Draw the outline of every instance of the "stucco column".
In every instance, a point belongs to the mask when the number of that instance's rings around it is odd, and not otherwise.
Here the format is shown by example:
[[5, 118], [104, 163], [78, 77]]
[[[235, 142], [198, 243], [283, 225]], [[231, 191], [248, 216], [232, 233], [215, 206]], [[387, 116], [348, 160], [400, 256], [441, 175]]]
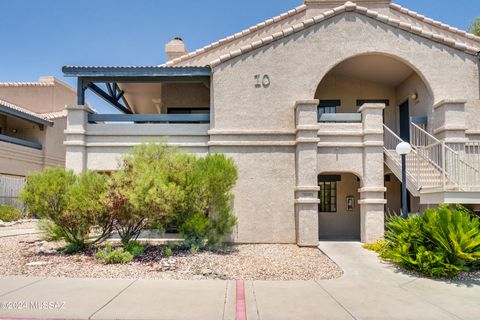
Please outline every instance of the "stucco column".
[[318, 185], [317, 168], [318, 132], [317, 113], [318, 100], [304, 100], [296, 102], [295, 106], [296, 126], [296, 177], [295, 200], [296, 226], [297, 244], [300, 246], [318, 246], [319, 237], [318, 234], [318, 193], [319, 189]]
[[364, 146], [363, 150], [363, 174], [362, 187], [358, 190], [360, 194], [361, 232], [361, 241], [365, 243], [371, 243], [384, 236], [384, 206], [386, 202], [384, 194], [386, 190], [384, 186], [384, 166], [383, 143], [383, 114], [384, 104], [364, 104], [358, 111], [362, 113], [363, 129], [363, 142]]
[[466, 137], [466, 131], [467, 129], [465, 115], [465, 108], [466, 100], [443, 100], [433, 105], [433, 133], [438, 139], [443, 140], [450, 145], [458, 143], [461, 145], [468, 140]]
[[86, 156], [86, 128], [88, 120], [88, 109], [83, 105], [79, 105], [75, 106], [67, 106], [67, 126], [65, 132], [65, 140], [64, 144], [66, 147], [66, 169], [72, 169], [74, 172], [79, 173], [87, 169], [86, 164], [87, 157]]

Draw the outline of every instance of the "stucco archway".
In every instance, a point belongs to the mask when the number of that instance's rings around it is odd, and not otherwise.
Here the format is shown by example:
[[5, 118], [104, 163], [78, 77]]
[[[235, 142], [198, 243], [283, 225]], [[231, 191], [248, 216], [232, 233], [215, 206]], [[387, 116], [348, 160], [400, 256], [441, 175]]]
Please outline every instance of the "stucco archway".
[[384, 53], [375, 52], [358, 54], [342, 60], [335, 63], [323, 77], [315, 90], [314, 98], [320, 100], [319, 111], [319, 118], [322, 113], [355, 113], [364, 102], [385, 102], [384, 123], [399, 134], [402, 123], [408, 127], [410, 116], [426, 125], [433, 111], [434, 94], [430, 85], [423, 74], [412, 64], [399, 57]]

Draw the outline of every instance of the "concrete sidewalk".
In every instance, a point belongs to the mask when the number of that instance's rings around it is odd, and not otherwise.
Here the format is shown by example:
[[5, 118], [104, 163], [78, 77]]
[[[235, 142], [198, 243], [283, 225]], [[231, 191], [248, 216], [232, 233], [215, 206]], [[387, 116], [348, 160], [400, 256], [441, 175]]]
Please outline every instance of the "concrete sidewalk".
[[[395, 272], [386, 265], [379, 262], [375, 254], [362, 249], [359, 243], [339, 242], [326, 242], [320, 244], [321, 249], [340, 265], [346, 273], [340, 279], [320, 281], [245, 281], [247, 319], [254, 319], [445, 319], [478, 319], [480, 312], [480, 283], [475, 281], [451, 283], [416, 278]], [[99, 279], [2, 277], [0, 281], [0, 318], [39, 318], [102, 319], [235, 319], [236, 297], [236, 281], [188, 281]]]

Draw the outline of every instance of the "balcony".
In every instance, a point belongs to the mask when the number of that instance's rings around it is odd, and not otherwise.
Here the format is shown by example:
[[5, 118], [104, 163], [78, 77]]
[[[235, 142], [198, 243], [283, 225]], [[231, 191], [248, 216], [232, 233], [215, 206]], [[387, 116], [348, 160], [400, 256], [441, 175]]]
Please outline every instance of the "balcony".
[[362, 113], [325, 113], [320, 115], [319, 120], [319, 128], [318, 135], [320, 139], [319, 147], [363, 147], [363, 134]]
[[67, 148], [67, 167], [80, 171], [86, 168], [101, 171], [111, 171], [117, 169], [122, 156], [132, 148], [142, 143], [154, 142], [167, 144], [192, 153], [203, 154], [208, 152], [210, 121], [210, 114], [92, 114], [85, 106], [68, 107], [68, 123], [65, 144]]
[[2, 134], [0, 134], [0, 141], [25, 147], [40, 150], [42, 150], [43, 146], [39, 143], [10, 136]]

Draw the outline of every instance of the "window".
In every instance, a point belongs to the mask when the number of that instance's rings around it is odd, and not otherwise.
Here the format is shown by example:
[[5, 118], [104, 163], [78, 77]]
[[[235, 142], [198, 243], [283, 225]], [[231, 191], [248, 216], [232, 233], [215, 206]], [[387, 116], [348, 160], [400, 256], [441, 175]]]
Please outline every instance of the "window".
[[319, 195], [320, 204], [319, 205], [319, 212], [337, 212], [337, 183], [341, 180], [341, 176], [337, 175], [321, 175], [318, 179], [318, 183], [320, 188]]
[[318, 106], [318, 121], [320, 121], [322, 114], [327, 113], [335, 113], [338, 111], [335, 109], [341, 105], [341, 101], [339, 100], [320, 100], [320, 102]]

